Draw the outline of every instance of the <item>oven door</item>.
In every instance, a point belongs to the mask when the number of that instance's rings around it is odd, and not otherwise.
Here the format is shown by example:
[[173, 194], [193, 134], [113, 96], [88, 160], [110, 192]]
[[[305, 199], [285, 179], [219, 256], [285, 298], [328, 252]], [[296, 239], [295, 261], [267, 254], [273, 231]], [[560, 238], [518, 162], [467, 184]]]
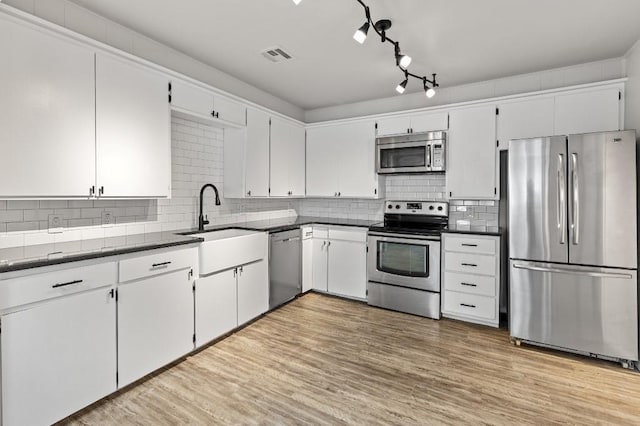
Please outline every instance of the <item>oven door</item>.
[[378, 143], [376, 153], [377, 157], [377, 173], [381, 174], [388, 173], [425, 172], [431, 170], [431, 147], [427, 141], [418, 141], [416, 142]]
[[368, 239], [368, 255], [367, 259], [368, 281], [401, 286], [436, 292], [440, 292], [440, 241], [416, 238], [412, 236], [405, 237], [396, 235], [370, 233]]

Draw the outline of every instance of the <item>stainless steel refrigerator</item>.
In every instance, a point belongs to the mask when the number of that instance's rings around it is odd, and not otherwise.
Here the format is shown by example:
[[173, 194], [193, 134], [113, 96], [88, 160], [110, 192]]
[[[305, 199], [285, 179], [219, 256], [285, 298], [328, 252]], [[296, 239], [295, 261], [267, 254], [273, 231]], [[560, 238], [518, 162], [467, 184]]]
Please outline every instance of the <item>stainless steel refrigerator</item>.
[[617, 361], [630, 368], [637, 366], [638, 356], [637, 229], [636, 131], [625, 131], [515, 140], [509, 142], [509, 184], [510, 310], [510, 332], [512, 339]]

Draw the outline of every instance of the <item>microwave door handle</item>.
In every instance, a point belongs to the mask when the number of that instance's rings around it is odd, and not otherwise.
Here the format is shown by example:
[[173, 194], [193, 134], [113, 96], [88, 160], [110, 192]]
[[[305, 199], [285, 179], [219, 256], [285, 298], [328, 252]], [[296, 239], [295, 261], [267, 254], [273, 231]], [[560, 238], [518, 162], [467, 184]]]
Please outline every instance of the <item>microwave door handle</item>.
[[432, 146], [433, 145], [429, 144], [426, 146], [427, 150], [427, 158], [426, 165], [429, 170], [433, 169], [432, 168]]

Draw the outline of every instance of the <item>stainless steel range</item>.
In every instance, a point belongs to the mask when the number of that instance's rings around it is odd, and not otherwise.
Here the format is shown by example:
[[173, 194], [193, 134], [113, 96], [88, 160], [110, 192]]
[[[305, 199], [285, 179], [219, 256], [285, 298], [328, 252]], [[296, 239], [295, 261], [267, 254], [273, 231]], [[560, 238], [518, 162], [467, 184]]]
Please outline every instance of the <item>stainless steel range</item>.
[[436, 319], [440, 319], [440, 248], [441, 232], [448, 227], [448, 204], [444, 202], [416, 201], [386, 201], [385, 207], [384, 223], [370, 226], [368, 236], [367, 275], [368, 279], [368, 304], [376, 306]]

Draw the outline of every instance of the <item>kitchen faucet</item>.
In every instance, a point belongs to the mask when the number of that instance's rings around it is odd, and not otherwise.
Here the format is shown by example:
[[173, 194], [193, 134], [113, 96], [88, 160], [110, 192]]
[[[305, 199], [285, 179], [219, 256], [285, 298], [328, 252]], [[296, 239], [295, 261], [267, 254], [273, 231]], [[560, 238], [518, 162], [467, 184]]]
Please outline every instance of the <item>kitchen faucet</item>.
[[207, 187], [211, 187], [215, 193], [215, 205], [219, 205], [221, 204], [219, 196], [218, 190], [215, 185], [211, 184], [206, 184], [202, 186], [200, 191], [199, 202], [199, 222], [198, 231], [204, 231], [204, 226], [210, 223], [207, 217], [203, 215], [203, 194]]

